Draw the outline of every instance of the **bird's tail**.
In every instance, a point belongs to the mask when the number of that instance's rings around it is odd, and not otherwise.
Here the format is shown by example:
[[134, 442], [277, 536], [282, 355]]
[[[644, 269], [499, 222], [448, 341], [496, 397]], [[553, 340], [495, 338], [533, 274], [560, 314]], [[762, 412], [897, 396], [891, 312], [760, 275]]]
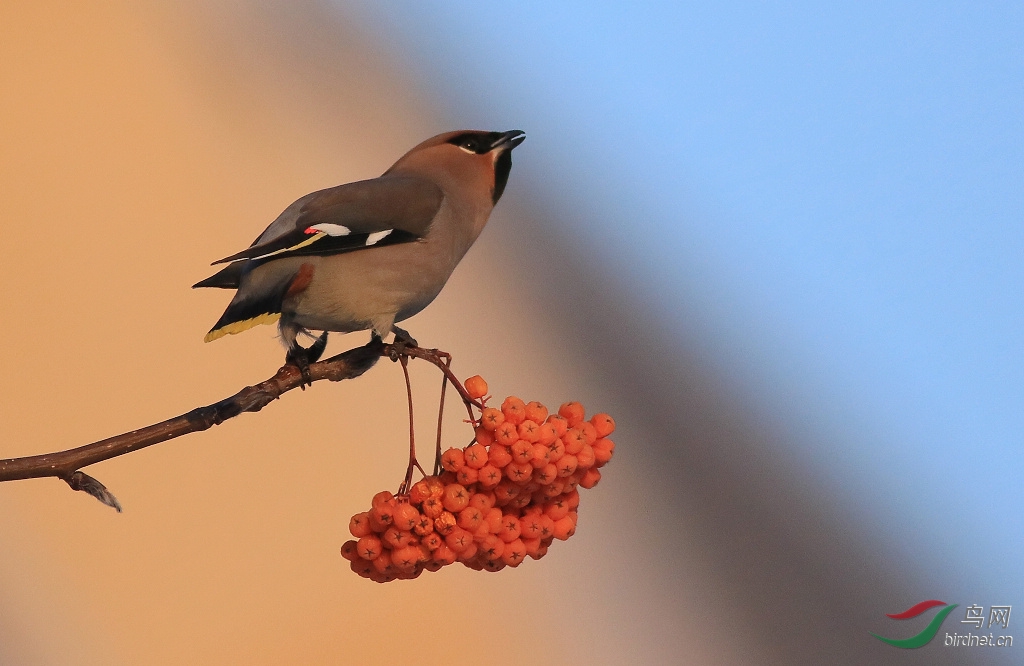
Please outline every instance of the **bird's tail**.
[[273, 288], [254, 295], [243, 290], [237, 292], [221, 317], [204, 338], [204, 342], [210, 342], [230, 334], [237, 334], [261, 324], [273, 324], [280, 319], [283, 301], [293, 281], [293, 275]]

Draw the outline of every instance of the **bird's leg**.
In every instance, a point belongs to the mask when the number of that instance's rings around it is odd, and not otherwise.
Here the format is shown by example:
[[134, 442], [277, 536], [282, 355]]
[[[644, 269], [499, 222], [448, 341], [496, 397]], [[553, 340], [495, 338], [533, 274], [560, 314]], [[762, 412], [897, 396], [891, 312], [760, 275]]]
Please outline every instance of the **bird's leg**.
[[308, 348], [303, 347], [294, 339], [286, 352], [286, 363], [296, 366], [302, 374], [304, 382], [303, 390], [307, 384], [311, 386], [312, 382], [309, 372], [309, 366], [317, 361], [322, 355], [327, 345], [328, 332], [324, 331]]
[[409, 411], [410, 441], [410, 446], [409, 461], [404, 479], [399, 488], [399, 495], [407, 494], [411, 488], [412, 483], [413, 469], [418, 468], [423, 475], [427, 476], [417, 460], [415, 450], [415, 434], [413, 416], [413, 403], [411, 385], [408, 369], [408, 357], [400, 354], [399, 359], [402, 367], [407, 389], [408, 407]]

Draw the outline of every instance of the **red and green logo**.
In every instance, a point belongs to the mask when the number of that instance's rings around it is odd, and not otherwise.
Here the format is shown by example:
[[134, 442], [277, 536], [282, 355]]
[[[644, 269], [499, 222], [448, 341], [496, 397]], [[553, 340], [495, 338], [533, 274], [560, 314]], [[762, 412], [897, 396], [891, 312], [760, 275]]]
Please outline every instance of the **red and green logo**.
[[929, 643], [939, 630], [943, 622], [950, 613], [958, 604], [948, 605], [944, 602], [936, 600], [923, 601], [900, 613], [892, 614], [887, 614], [887, 617], [897, 620], [904, 620], [918, 617], [934, 607], [944, 607], [921, 632], [914, 636], [904, 639], [896, 639], [888, 638], [872, 633], [873, 636], [884, 642], [896, 647], [908, 649], [919, 648]]

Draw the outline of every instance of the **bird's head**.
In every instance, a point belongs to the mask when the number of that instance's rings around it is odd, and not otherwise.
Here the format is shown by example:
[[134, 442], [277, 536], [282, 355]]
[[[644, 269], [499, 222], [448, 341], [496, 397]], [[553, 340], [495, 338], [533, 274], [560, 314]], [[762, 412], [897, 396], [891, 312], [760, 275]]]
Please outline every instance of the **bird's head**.
[[427, 176], [443, 185], [451, 185], [468, 188], [490, 198], [491, 205], [496, 204], [505, 189], [511, 168], [511, 151], [526, 139], [526, 134], [520, 130], [497, 132], [470, 130], [459, 130], [438, 135], [419, 144], [403, 156], [388, 170], [388, 174], [404, 173]]

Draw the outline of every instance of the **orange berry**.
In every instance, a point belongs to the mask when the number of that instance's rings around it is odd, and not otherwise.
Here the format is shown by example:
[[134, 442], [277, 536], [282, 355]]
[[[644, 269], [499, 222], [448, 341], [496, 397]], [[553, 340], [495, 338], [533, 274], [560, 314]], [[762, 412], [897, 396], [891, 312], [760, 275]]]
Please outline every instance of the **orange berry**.
[[589, 445], [584, 445], [580, 452], [576, 454], [579, 464], [579, 468], [586, 470], [594, 466], [596, 459], [596, 454], [593, 448]]
[[506, 504], [518, 495], [522, 491], [512, 481], [506, 478], [502, 481], [494, 488], [494, 492], [496, 500], [496, 505]]
[[382, 491], [375, 494], [371, 502], [371, 506], [374, 508], [384, 506], [395, 507], [395, 496], [389, 491]]
[[485, 521], [487, 524], [490, 533], [495, 534], [501, 529], [504, 514], [502, 513], [501, 509], [495, 507], [488, 510], [485, 514]]
[[467, 466], [461, 469], [456, 475], [456, 481], [461, 485], [467, 487], [475, 484], [478, 480], [478, 470], [472, 468]]
[[383, 549], [383, 546], [380, 539], [375, 536], [369, 535], [360, 538], [356, 543], [357, 552], [362, 559], [367, 560], [371, 560], [378, 556]]
[[442, 501], [446, 510], [454, 513], [460, 511], [468, 506], [470, 495], [464, 486], [457, 484], [451, 484], [446, 486], [444, 496]]
[[382, 532], [393, 523], [393, 508], [385, 505], [371, 509], [369, 513], [369, 522], [371, 529], [375, 532]]
[[392, 551], [391, 558], [393, 566], [400, 571], [412, 571], [416, 566], [419, 561], [421, 553], [420, 549], [415, 546], [407, 546], [396, 550]]
[[477, 481], [482, 488], [494, 488], [502, 479], [502, 471], [490, 463], [479, 470]]
[[566, 503], [570, 510], [574, 510], [578, 508], [580, 501], [580, 496], [577, 490], [575, 489], [568, 492], [564, 495]]
[[514, 424], [507, 422], [497, 427], [494, 432], [496, 442], [506, 446], [510, 446], [519, 440], [517, 428]]
[[359, 538], [368, 535], [372, 531], [369, 524], [369, 516], [368, 512], [362, 512], [354, 515], [350, 518], [349, 529], [351, 534], [355, 537]]
[[568, 515], [570, 508], [567, 501], [564, 497], [558, 497], [545, 504], [544, 513], [554, 521], [556, 521]]
[[530, 539], [522, 538], [522, 540], [527, 555], [535, 559], [539, 559], [538, 555], [541, 545], [541, 539], [539, 538]]
[[510, 447], [510, 452], [515, 463], [529, 463], [533, 457], [533, 445], [524, 440], [519, 440]]
[[538, 437], [537, 442], [544, 445], [550, 445], [559, 439], [555, 428], [551, 423], [544, 423], [538, 427]]
[[532, 479], [543, 486], [548, 486], [558, 478], [557, 466], [553, 463], [547, 463], [542, 467], [535, 469]]
[[543, 523], [539, 514], [524, 515], [520, 520], [521, 532], [521, 536], [524, 540], [529, 539], [540, 539], [543, 534]]
[[425, 480], [421, 480], [414, 484], [409, 493], [409, 499], [412, 504], [416, 505], [420, 505], [424, 500], [430, 496], [430, 486]]
[[579, 452], [586, 443], [586, 434], [581, 430], [577, 428], [571, 428], [561, 439], [565, 447], [566, 454], [575, 454]]
[[569, 476], [575, 472], [578, 466], [578, 460], [576, 456], [567, 453], [567, 454], [561, 457], [556, 465], [558, 472], [558, 476], [564, 478]]
[[557, 439], [548, 445], [549, 451], [549, 455], [548, 457], [550, 462], [556, 462], [566, 453], [565, 446], [561, 439]]
[[421, 537], [433, 532], [433, 521], [431, 518], [421, 514], [416, 524], [413, 528], [413, 533]]
[[418, 510], [410, 504], [401, 501], [394, 511], [393, 524], [399, 529], [409, 531], [419, 522], [420, 514]]
[[600, 467], [610, 461], [613, 455], [615, 445], [613, 441], [605, 438], [596, 440], [593, 446], [595, 457], [595, 466]]
[[568, 515], [556, 521], [555, 520], [553, 534], [556, 539], [562, 540], [566, 540], [574, 534], [576, 526], [574, 520]]
[[548, 464], [549, 460], [550, 451], [548, 447], [538, 443], [531, 446], [531, 458], [530, 463], [536, 470]]
[[486, 520], [483, 520], [477, 527], [473, 532], [474, 540], [478, 542], [483, 540], [487, 536], [491, 533], [490, 526]]
[[465, 464], [464, 450], [457, 448], [449, 448], [442, 456], [442, 466], [445, 470], [457, 473]]
[[340, 551], [343, 558], [351, 562], [359, 558], [357, 550], [357, 544], [355, 540], [347, 540], [342, 546]]
[[533, 469], [532, 465], [528, 463], [520, 463], [512, 462], [503, 470], [504, 474], [509, 481], [522, 485], [530, 481], [532, 477]]
[[522, 540], [517, 538], [511, 542], [507, 543], [502, 554], [502, 561], [509, 566], [515, 567], [519, 565], [526, 556], [526, 548]]
[[517, 432], [520, 439], [533, 443], [538, 441], [540, 437], [540, 426], [532, 421], [528, 420], [525, 420], [517, 426]]
[[525, 403], [517, 397], [513, 396], [509, 396], [503, 402], [501, 406], [501, 411], [505, 416], [506, 422], [510, 422], [516, 425], [520, 423], [526, 418], [525, 407]]
[[470, 467], [478, 470], [488, 463], [488, 452], [486, 447], [481, 444], [477, 443], [466, 448], [464, 452], [465, 464]]
[[483, 428], [489, 431], [494, 431], [505, 422], [505, 416], [501, 410], [495, 408], [487, 407], [482, 410], [481, 414], [480, 423]]
[[477, 427], [475, 430], [475, 436], [476, 442], [485, 446], [489, 446], [494, 443], [494, 436], [492, 431], [482, 427]]
[[490, 464], [500, 469], [505, 467], [508, 463], [512, 462], [512, 456], [508, 447], [498, 444], [493, 444], [488, 451]]
[[532, 401], [526, 404], [525, 409], [525, 415], [527, 419], [539, 425], [543, 423], [548, 415], [548, 409], [542, 404], [536, 401]]
[[484, 513], [494, 506], [495, 498], [492, 492], [477, 492], [472, 495], [470, 499], [469, 506], [475, 507], [479, 509]]
[[466, 549], [469, 545], [473, 543], [473, 536], [469, 531], [457, 526], [445, 537], [445, 544], [453, 551], [457, 554]]
[[514, 498], [508, 503], [507, 502], [505, 509], [510, 508], [519, 510], [523, 509], [532, 502], [532, 494], [524, 492]]
[[552, 415], [547, 418], [545, 422], [549, 424], [554, 428], [558, 437], [562, 437], [569, 429], [568, 421], [563, 417], [559, 415]]
[[437, 532], [432, 532], [423, 537], [420, 543], [432, 551], [435, 550], [444, 543], [443, 539]]
[[519, 538], [521, 531], [521, 525], [519, 519], [515, 516], [511, 514], [503, 514], [501, 528], [497, 533], [497, 536], [507, 543]]
[[422, 505], [422, 510], [424, 515], [432, 519], [436, 519], [444, 510], [444, 506], [441, 498], [432, 496], [425, 500]]
[[385, 550], [377, 557], [370, 562], [378, 573], [385, 574], [390, 573], [394, 571], [394, 567], [392, 562], [391, 551]]
[[483, 397], [487, 394], [488, 387], [486, 382], [480, 375], [476, 375], [465, 380], [464, 385], [465, 388], [470, 397], [474, 399], [479, 399]]
[[434, 521], [434, 531], [443, 536], [447, 536], [456, 525], [457, 521], [453, 513], [444, 510]]
[[559, 409], [558, 413], [568, 421], [570, 427], [575, 427], [583, 421], [585, 413], [582, 405], [576, 401], [562, 404]]
[[474, 558], [479, 551], [478, 549], [478, 545], [475, 541], [469, 543], [467, 547], [461, 552], [456, 554], [459, 561], [465, 562]]
[[615, 422], [612, 417], [605, 413], [597, 413], [590, 419], [590, 423], [594, 426], [598, 438], [604, 438], [611, 434], [615, 428]]
[[470, 532], [474, 532], [484, 520], [484, 515], [481, 509], [473, 506], [469, 506], [458, 513], [458, 526]]
[[554, 530], [554, 521], [550, 516], [545, 513], [541, 513], [540, 519], [542, 524], [541, 537], [543, 539], [552, 539]]
[[586, 489], [590, 489], [597, 485], [601, 478], [601, 472], [596, 468], [589, 468], [579, 482], [580, 486]]
[[585, 436], [585, 443], [591, 446], [598, 437], [595, 428], [591, 423], [585, 421], [578, 424], [577, 428], [582, 431]]
[[457, 557], [456, 553], [445, 543], [442, 543], [437, 549], [432, 552], [432, 561], [441, 563], [442, 565], [446, 565], [454, 563]]
[[411, 533], [400, 530], [393, 526], [385, 531], [381, 539], [385, 547], [393, 549], [401, 548], [410, 545]]
[[501, 558], [506, 543], [496, 535], [492, 534], [487, 537], [480, 543], [478, 552], [484, 560], [496, 560]]
[[357, 560], [351, 561], [350, 566], [353, 571], [364, 578], [369, 578], [371, 574], [376, 572], [371, 562], [359, 557]]
[[430, 490], [430, 496], [438, 498], [441, 498], [444, 492], [445, 485], [438, 477], [433, 476], [424, 478]]

